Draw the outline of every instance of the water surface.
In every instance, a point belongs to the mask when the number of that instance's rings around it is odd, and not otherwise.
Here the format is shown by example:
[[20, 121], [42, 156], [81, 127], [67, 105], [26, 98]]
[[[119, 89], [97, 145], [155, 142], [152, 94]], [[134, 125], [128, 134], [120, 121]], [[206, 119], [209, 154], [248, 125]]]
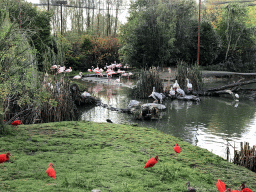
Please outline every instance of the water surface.
[[[250, 146], [255, 145], [256, 143], [256, 102], [241, 99], [237, 102], [230, 97], [201, 97], [201, 102], [197, 103], [190, 101], [173, 100], [169, 99], [164, 101], [166, 108], [161, 114], [162, 118], [158, 120], [144, 121], [135, 119], [133, 115], [110, 110], [101, 106], [91, 107], [93, 106], [80, 108], [82, 113], [81, 120], [97, 122], [106, 122], [106, 119], [111, 119], [114, 123], [121, 124], [127, 124], [136, 123], [140, 126], [157, 129], [163, 132], [180, 138], [192, 144], [206, 149], [226, 159], [226, 154], [227, 142], [238, 149], [240, 149], [240, 142], [249, 142]], [[103, 103], [116, 108], [127, 108], [129, 101], [135, 99], [127, 97], [129, 88], [115, 83], [106, 84], [100, 83], [91, 83], [85, 82], [88, 87], [88, 91], [100, 99]], [[146, 100], [138, 100], [144, 103], [153, 102], [153, 98], [149, 98]], [[231, 158], [233, 158], [233, 149], [230, 145], [231, 154]], [[133, 83], [131, 81], [127, 81], [125, 85]], [[218, 82], [219, 85], [227, 83], [225, 82]]]

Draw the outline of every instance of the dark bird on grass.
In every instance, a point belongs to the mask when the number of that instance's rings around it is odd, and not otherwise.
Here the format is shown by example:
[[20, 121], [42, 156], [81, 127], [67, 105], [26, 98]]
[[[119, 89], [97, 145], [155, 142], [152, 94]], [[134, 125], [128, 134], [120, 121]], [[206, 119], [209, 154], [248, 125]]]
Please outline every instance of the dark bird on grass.
[[2, 163], [6, 161], [9, 161], [11, 155], [12, 158], [12, 156], [9, 152], [5, 154], [0, 154], [0, 163]]
[[151, 158], [147, 161], [147, 162], [144, 167], [145, 168], [151, 167], [151, 172], [152, 170], [152, 168], [159, 160], [158, 156], [156, 156]]
[[226, 188], [224, 181], [223, 183], [219, 178], [218, 181], [216, 184], [216, 186], [219, 192], [225, 192]]
[[109, 119], [105, 120], [109, 123], [114, 123]]
[[252, 190], [246, 187], [244, 183], [243, 182], [240, 186], [241, 190], [241, 192], [254, 192]]
[[16, 126], [22, 124], [22, 121], [20, 120], [15, 120], [15, 121], [11, 123], [11, 125]]
[[190, 186], [190, 182], [189, 181], [186, 183], [187, 187], [187, 192], [196, 192], [196, 189]]
[[52, 167], [54, 167], [52, 163], [49, 163], [48, 167], [46, 171], [46, 172], [48, 176], [53, 178], [54, 180], [56, 178], [55, 171]]
[[174, 146], [174, 150], [175, 152], [180, 154], [181, 150], [180, 145], [179, 147], [178, 143]]

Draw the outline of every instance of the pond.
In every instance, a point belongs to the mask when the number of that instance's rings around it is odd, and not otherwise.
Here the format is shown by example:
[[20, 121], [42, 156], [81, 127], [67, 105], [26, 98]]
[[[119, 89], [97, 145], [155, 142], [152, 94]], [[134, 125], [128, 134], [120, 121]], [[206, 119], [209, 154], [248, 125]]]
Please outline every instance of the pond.
[[[201, 102], [197, 103], [190, 101], [173, 100], [168, 99], [163, 102], [167, 109], [162, 112], [162, 118], [158, 120], [144, 121], [135, 119], [133, 115], [110, 110], [101, 106], [80, 107], [81, 114], [81, 120], [97, 122], [106, 122], [106, 119], [110, 119], [117, 124], [137, 124], [139, 126], [157, 129], [165, 133], [181, 138], [189, 143], [206, 149], [226, 159], [226, 154], [227, 142], [233, 146], [230, 146], [229, 146], [231, 158], [233, 158], [233, 147], [235, 145], [236, 149], [240, 150], [240, 142], [249, 142], [250, 146], [256, 145], [256, 102], [240, 99], [239, 101], [235, 101], [230, 97], [201, 97]], [[83, 82], [88, 86], [88, 91], [101, 100], [103, 103], [116, 108], [127, 108], [130, 101], [134, 99], [127, 96], [129, 90], [128, 86], [132, 84], [132, 80], [127, 80], [123, 85], [114, 83], [90, 82]], [[151, 98], [138, 101], [145, 103], [152, 103], [153, 99]], [[222, 85], [219, 81], [218, 84]]]

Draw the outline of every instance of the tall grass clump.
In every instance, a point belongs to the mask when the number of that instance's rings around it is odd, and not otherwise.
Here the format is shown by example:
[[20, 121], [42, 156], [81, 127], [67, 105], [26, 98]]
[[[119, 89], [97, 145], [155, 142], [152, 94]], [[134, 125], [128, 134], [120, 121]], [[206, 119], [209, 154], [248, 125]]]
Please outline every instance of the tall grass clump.
[[142, 70], [139, 76], [139, 78], [135, 88], [131, 89], [130, 95], [136, 98], [146, 98], [152, 93], [153, 89], [154, 86], [156, 90], [156, 92], [163, 92], [163, 85], [159, 72], [155, 69], [151, 69], [149, 70]]
[[181, 88], [184, 89], [186, 88], [187, 81], [185, 80], [188, 78], [190, 83], [192, 83], [194, 92], [195, 91], [198, 91], [202, 89], [203, 87], [203, 81], [202, 72], [199, 65], [195, 64], [190, 66], [186, 63], [182, 61], [179, 61], [177, 65], [177, 71], [176, 78]]
[[[5, 114], [4, 119], [8, 125], [16, 119], [22, 120], [23, 124], [45, 123], [49, 122], [78, 120], [78, 111], [76, 106], [69, 91], [70, 83], [65, 81], [62, 77], [58, 82], [51, 82], [53, 87], [48, 86], [49, 81], [44, 80], [41, 84], [43, 85], [35, 93], [34, 95], [28, 94], [29, 90], [25, 90], [20, 94], [12, 94], [8, 95], [4, 103], [4, 108]], [[21, 95], [25, 95], [26, 94], [28, 95], [25, 100]]]

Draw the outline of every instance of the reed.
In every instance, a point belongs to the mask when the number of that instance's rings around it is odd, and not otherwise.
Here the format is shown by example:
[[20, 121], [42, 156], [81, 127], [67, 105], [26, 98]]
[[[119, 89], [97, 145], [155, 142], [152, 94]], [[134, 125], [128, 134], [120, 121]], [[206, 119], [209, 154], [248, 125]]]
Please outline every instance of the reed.
[[196, 64], [194, 65], [189, 66], [188, 64], [182, 61], [179, 61], [177, 65], [177, 71], [176, 78], [181, 88], [184, 89], [186, 88], [186, 79], [188, 78], [190, 82], [193, 86], [193, 90], [196, 91], [198, 91], [202, 89], [203, 87], [203, 79], [201, 70], [199, 65]]
[[148, 98], [148, 97], [152, 92], [154, 86], [157, 92], [163, 92], [163, 85], [162, 81], [160, 77], [160, 73], [158, 72], [156, 68], [152, 68], [154, 69], [146, 70], [142, 70], [139, 76], [139, 79], [137, 83], [135, 88], [131, 89], [130, 95], [134, 98]]
[[[37, 100], [33, 102], [22, 101], [24, 102], [19, 103], [21, 96], [20, 94], [14, 94], [8, 96], [4, 103], [4, 108], [5, 114], [4, 118], [6, 123], [9, 124], [15, 120], [18, 119], [22, 120], [23, 124], [45, 123], [50, 122], [67, 121], [78, 120], [78, 110], [73, 100], [69, 90], [70, 85], [69, 81], [65, 82], [63, 77], [59, 79], [61, 80], [54, 82], [56, 83], [50, 82], [54, 85], [52, 89], [47, 85], [48, 81], [42, 83], [43, 85], [40, 90], [37, 91], [35, 95], [31, 96], [30, 100]], [[58, 87], [54, 86], [58, 84]], [[26, 89], [25, 92], [29, 92]]]
[[251, 170], [252, 171], [256, 172], [256, 154], [255, 145], [252, 146], [254, 147], [250, 147], [248, 142], [245, 142], [244, 145], [242, 141], [240, 144], [240, 151], [234, 150], [234, 164], [236, 164], [247, 168]]

